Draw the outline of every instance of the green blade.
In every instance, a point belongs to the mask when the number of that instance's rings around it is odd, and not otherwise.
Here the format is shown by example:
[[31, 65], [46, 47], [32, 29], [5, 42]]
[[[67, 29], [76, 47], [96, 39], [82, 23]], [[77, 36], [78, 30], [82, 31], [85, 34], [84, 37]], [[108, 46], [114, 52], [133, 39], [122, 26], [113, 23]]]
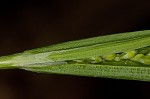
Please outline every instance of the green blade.
[[85, 46], [89, 46], [93, 45], [106, 43], [111, 42], [125, 40], [132, 39], [140, 37], [149, 37], [150, 35], [150, 30], [144, 30], [142, 31], [137, 31], [133, 32], [121, 33], [110, 35], [101, 36], [97, 37], [94, 37], [86, 39], [72, 41], [66, 42], [59, 44], [51, 45], [46, 47], [33, 49], [31, 50], [25, 51], [28, 53], [39, 53], [46, 52], [55, 51], [64, 50], [68, 49], [81, 47]]
[[82, 76], [95, 77], [112, 78], [118, 79], [135, 80], [146, 81], [150, 81], [150, 69], [149, 67], [137, 66], [122, 66], [106, 65], [100, 65], [94, 64], [96, 65], [90, 64], [68, 64], [64, 65], [52, 66], [40, 67], [36, 67], [24, 68], [25, 70], [41, 73], [49, 73], [64, 74], [73, 75]]

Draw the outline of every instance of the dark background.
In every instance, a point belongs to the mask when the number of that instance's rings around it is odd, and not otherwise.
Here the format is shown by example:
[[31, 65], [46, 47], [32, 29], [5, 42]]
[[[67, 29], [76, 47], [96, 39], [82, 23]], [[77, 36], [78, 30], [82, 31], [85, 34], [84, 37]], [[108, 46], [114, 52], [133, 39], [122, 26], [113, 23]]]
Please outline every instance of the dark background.
[[[18, 1], [13, 1], [0, 1], [0, 55], [6, 55], [15, 53], [34, 48], [46, 46], [52, 44], [59, 43], [67, 41], [103, 35], [122, 32], [135, 31], [141, 30], [150, 29], [150, 0], [97, 0], [61, 0], [37, 1], [23, 1], [25, 0]], [[20, 70], [0, 70], [0, 99], [97, 99], [120, 98], [131, 98], [150, 99], [150, 82], [135, 81], [123, 80], [100, 78], [84, 77], [61, 75], [51, 74], [41, 74]]]

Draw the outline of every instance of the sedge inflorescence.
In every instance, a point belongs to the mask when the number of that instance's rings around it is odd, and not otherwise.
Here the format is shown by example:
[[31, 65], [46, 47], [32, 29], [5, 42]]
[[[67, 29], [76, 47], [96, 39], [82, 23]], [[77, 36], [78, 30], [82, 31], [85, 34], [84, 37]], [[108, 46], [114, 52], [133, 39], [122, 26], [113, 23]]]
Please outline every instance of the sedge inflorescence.
[[147, 48], [144, 48], [136, 50], [129, 51], [118, 53], [114, 53], [102, 56], [90, 57], [91, 58], [81, 59], [72, 60], [71, 62], [80, 63], [85, 63], [98, 64], [108, 61], [115, 61], [117, 62], [125, 60], [129, 60], [134, 62], [141, 63], [146, 65], [150, 65], [150, 54], [149, 50], [146, 49], [150, 47], [145, 47]]

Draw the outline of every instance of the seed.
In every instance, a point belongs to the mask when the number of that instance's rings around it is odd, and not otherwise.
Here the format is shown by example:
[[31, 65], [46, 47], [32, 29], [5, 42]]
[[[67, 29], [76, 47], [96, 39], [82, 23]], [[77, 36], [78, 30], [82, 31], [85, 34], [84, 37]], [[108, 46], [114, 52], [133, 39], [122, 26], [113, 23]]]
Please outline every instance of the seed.
[[121, 60], [118, 53], [117, 55], [116, 53], [116, 57], [113, 59], [116, 61], [120, 61]]
[[136, 51], [130, 51], [122, 53], [120, 58], [123, 59], [129, 59], [133, 58], [136, 54]]
[[104, 59], [110, 61], [111, 61], [115, 59], [116, 54], [114, 53], [115, 54], [105, 55], [103, 57]]
[[134, 55], [136, 56], [131, 59], [131, 60], [139, 62], [138, 61], [145, 55], [143, 54], [136, 54], [138, 55]]
[[146, 55], [147, 56], [143, 56], [141, 60], [141, 61], [143, 64], [150, 65], [150, 56]]
[[87, 62], [94, 63], [100, 63], [102, 61], [102, 57], [98, 56], [94, 57], [93, 57], [86, 59]]
[[117, 58], [116, 56], [114, 60], [116, 61], [120, 61], [120, 57], [117, 56]]

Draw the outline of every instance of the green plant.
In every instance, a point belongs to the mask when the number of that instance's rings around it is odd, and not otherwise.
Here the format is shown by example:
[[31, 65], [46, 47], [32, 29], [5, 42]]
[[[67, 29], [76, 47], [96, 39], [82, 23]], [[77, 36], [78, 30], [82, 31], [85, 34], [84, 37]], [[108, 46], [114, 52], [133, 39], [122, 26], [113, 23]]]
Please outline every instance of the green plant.
[[53, 45], [46, 47], [25, 51], [24, 52], [12, 55], [0, 57], [0, 68], [4, 69], [17, 68], [35, 72], [48, 73], [53, 73], [73, 75], [83, 76], [100, 77], [120, 79], [150, 81], [150, 30], [146, 30], [144, 31], [140, 31], [116, 34], [97, 37], [90, 38], [86, 39], [67, 42], [60, 44]]

